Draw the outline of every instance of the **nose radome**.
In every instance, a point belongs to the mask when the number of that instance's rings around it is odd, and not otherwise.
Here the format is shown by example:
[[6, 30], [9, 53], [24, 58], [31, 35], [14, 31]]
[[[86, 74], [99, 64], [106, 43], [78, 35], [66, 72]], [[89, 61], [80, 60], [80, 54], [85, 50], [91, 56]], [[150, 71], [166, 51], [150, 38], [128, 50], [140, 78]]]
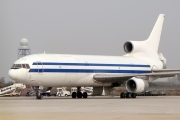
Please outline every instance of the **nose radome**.
[[17, 78], [17, 70], [15, 69], [10, 69], [8, 73], [9, 77], [13, 80], [16, 80]]

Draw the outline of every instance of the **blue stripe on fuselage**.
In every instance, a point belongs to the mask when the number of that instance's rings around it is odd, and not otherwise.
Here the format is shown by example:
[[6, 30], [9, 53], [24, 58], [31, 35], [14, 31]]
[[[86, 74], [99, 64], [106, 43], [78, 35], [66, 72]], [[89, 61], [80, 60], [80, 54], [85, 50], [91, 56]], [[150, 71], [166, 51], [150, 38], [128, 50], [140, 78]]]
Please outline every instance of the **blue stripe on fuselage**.
[[67, 65], [72, 66], [109, 66], [124, 67], [150, 67], [150, 65], [142, 64], [111, 64], [97, 63], [65, 63], [51, 62], [33, 62], [33, 65], [62, 65], [69, 66]]
[[29, 72], [53, 72], [58, 73], [56, 72], [63, 73], [63, 72], [70, 73], [139, 73], [137, 74], [142, 73], [149, 73], [152, 71], [146, 70], [102, 70], [98, 69], [100, 70], [96, 69], [30, 69]]

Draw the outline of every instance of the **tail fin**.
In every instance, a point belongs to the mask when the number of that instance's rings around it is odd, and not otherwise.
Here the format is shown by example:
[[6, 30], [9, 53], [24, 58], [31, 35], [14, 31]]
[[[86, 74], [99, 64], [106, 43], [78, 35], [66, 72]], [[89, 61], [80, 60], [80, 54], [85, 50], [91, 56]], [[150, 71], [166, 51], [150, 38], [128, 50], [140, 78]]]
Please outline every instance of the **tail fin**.
[[159, 45], [161, 34], [162, 29], [163, 25], [164, 17], [165, 15], [164, 14], [160, 14], [157, 20], [151, 33], [149, 37], [146, 41], [148, 44], [149, 45], [151, 45], [154, 50], [157, 51], [158, 51]]

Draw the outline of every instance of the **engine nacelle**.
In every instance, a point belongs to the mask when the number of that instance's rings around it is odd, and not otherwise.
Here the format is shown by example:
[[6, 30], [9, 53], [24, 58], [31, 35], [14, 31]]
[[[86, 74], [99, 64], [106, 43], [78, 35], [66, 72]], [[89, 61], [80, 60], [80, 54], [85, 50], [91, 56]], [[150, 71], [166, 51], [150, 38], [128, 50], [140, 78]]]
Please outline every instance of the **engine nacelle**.
[[138, 78], [132, 78], [128, 80], [126, 84], [126, 90], [127, 88], [128, 92], [139, 93], [146, 91], [149, 86], [149, 84], [147, 80], [145, 80]]
[[93, 91], [92, 95], [102, 95], [103, 91], [103, 87], [93, 87]]
[[125, 43], [124, 46], [124, 51], [127, 53], [131, 53], [134, 52], [132, 53], [136, 52], [140, 52], [145, 50], [144, 47], [146, 46], [144, 41], [129, 41]]

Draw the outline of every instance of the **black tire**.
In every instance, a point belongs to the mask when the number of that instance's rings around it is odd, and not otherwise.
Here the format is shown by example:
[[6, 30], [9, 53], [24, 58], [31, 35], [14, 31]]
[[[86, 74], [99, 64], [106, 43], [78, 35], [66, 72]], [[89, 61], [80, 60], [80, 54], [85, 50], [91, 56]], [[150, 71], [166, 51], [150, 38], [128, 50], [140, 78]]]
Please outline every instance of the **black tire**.
[[136, 98], [137, 94], [136, 93], [132, 93], [131, 96], [132, 98]]
[[88, 97], [87, 92], [84, 92], [83, 94], [83, 98], [87, 98]]
[[51, 96], [49, 92], [47, 95], [49, 98]]
[[127, 95], [123, 92], [120, 94], [120, 98], [125, 98], [126, 96]]
[[38, 100], [42, 99], [43, 95], [39, 92], [37, 92], [36, 95], [36, 99], [38, 99]]
[[82, 92], [78, 92], [77, 94], [77, 98], [82, 98]]
[[126, 98], [132, 98], [132, 94], [129, 92], [126, 93]]
[[72, 98], [76, 98], [77, 94], [78, 93], [74, 92], [72, 94]]

